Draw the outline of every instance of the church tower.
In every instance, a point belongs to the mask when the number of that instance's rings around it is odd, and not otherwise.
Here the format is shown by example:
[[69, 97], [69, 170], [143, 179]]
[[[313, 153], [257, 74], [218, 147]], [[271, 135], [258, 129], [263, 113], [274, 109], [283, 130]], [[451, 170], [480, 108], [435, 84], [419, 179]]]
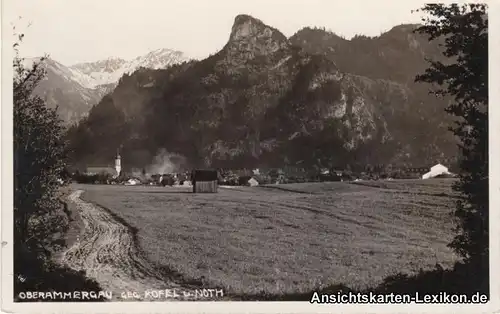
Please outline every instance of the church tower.
[[119, 153], [119, 150], [117, 150], [117, 153], [115, 161], [115, 169], [118, 177], [119, 175], [120, 177], [121, 169], [121, 157]]

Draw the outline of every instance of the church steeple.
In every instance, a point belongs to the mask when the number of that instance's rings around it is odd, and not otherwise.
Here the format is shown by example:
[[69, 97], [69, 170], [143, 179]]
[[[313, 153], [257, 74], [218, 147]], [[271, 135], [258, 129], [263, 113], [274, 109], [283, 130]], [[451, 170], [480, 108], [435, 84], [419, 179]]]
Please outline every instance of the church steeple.
[[115, 169], [117, 173], [117, 176], [119, 176], [121, 172], [121, 157], [119, 151], [119, 149], [117, 149], [117, 152], [115, 160]]

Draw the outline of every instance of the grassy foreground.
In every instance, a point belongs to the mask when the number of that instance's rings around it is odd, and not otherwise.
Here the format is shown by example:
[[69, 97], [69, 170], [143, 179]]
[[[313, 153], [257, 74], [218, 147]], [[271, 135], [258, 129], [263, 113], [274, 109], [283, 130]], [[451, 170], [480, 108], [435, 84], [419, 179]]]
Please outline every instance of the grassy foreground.
[[453, 235], [451, 213], [455, 196], [451, 190], [451, 180], [433, 180], [429, 181], [397, 181], [346, 183], [306, 183], [263, 187], [222, 189], [216, 194], [191, 194], [189, 189], [136, 186], [75, 186], [86, 191], [83, 198], [107, 208], [138, 231], [139, 246], [154, 263], [164, 265], [190, 279], [199, 280], [208, 285], [222, 287], [229, 293], [240, 295], [280, 295], [299, 294], [341, 283], [353, 289], [360, 290], [379, 285], [386, 278], [399, 273], [414, 274], [421, 270], [434, 269], [437, 263], [450, 268], [458, 258], [446, 247]]

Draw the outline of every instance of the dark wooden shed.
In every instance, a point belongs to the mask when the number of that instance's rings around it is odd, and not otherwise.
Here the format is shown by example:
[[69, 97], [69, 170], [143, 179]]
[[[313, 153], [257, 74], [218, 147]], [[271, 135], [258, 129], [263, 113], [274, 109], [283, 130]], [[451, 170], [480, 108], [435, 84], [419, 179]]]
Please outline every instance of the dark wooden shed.
[[193, 193], [217, 193], [218, 189], [218, 174], [217, 170], [207, 169], [198, 169], [192, 171], [191, 179], [193, 187]]

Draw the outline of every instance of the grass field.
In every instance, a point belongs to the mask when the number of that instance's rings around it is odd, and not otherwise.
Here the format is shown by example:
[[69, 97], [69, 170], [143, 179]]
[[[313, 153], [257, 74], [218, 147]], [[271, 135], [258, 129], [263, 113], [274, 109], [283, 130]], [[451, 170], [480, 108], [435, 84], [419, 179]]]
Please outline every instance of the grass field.
[[254, 294], [262, 292], [276, 294], [299, 293], [334, 284], [344, 284], [352, 288], [361, 289], [377, 285], [386, 277], [400, 272], [409, 274], [432, 268], [438, 263], [446, 267], [451, 265], [458, 259], [446, 246], [453, 236], [452, 210], [455, 196], [451, 190], [452, 179], [422, 181], [389, 181], [345, 183], [341, 182], [296, 184], [253, 187], [220, 188], [218, 194], [191, 194], [190, 189], [166, 187], [95, 185], [76, 186], [85, 191], [83, 199], [100, 205], [110, 210], [138, 230], [139, 244], [149, 259], [156, 263], [167, 266], [190, 279], [200, 279], [209, 286], [224, 287], [227, 292], [238, 294]]

